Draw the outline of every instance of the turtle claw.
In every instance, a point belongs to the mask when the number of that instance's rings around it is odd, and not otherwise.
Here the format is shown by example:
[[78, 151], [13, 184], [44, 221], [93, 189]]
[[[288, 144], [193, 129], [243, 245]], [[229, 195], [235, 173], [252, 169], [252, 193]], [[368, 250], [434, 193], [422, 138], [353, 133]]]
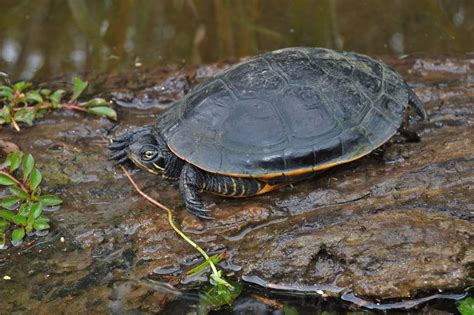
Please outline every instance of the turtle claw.
[[119, 135], [114, 139], [112, 141], [107, 147], [110, 151], [110, 155], [109, 160], [114, 160], [116, 161], [115, 165], [123, 164], [128, 160], [127, 151], [128, 147], [132, 144], [135, 138], [141, 134], [152, 133], [154, 129], [150, 126], [144, 127], [126, 131]]
[[129, 159], [127, 155], [124, 156], [114, 162], [114, 166], [118, 166], [124, 164], [129, 161]]
[[133, 131], [127, 131], [119, 135], [114, 139], [112, 141], [107, 147], [111, 152], [110, 153], [109, 160], [113, 160], [117, 161], [113, 164], [116, 166], [125, 163], [128, 159], [126, 150], [130, 145], [134, 135], [138, 132], [143, 131], [143, 127]]
[[200, 219], [209, 220], [213, 220], [215, 219], [207, 214], [207, 213], [200, 211], [195, 210], [195, 211], [188, 210], [190, 213], [200, 218]]
[[188, 212], [202, 219], [209, 220], [213, 220], [214, 218], [208, 214], [211, 211], [202, 207], [202, 205], [189, 205], [185, 208], [187, 208]]
[[138, 128], [134, 130], [131, 130], [129, 129], [122, 133], [118, 135], [116, 139], [114, 139], [114, 143], [116, 142], [120, 142], [124, 143], [129, 144], [131, 138], [137, 133], [142, 131], [147, 127], [142, 127], [144, 128]]
[[129, 159], [128, 157], [127, 150], [126, 152], [125, 147], [128, 145], [124, 145], [124, 147], [120, 149], [118, 147], [112, 148], [109, 145], [110, 154], [107, 160], [114, 161], [114, 166], [121, 165], [119, 164], [123, 164]]
[[113, 152], [112, 150], [112, 152], [108, 159], [111, 160], [121, 160], [122, 158], [127, 156], [127, 152], [124, 150], [119, 150], [121, 151]]
[[115, 140], [113, 140], [113, 142], [107, 146], [108, 149], [113, 151], [114, 150], [122, 150], [126, 148], [129, 145], [128, 142], [121, 141]]

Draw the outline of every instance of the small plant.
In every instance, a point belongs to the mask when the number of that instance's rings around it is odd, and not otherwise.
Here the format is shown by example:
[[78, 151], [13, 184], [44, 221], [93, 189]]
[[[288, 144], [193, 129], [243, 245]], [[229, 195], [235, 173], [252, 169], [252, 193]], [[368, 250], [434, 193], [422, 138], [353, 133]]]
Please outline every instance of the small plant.
[[458, 311], [463, 315], [474, 315], [474, 298], [472, 297], [468, 297], [456, 303]]
[[48, 206], [56, 206], [62, 203], [61, 199], [53, 194], [42, 195], [40, 185], [42, 181], [42, 175], [38, 168], [35, 167], [35, 161], [31, 154], [25, 155], [20, 150], [9, 154], [4, 162], [0, 166], [0, 186], [8, 187], [10, 195], [4, 198], [0, 199], [0, 249], [5, 248], [8, 233], [9, 234], [13, 245], [19, 244], [23, 239], [27, 233], [49, 229], [49, 219], [42, 215], [43, 207]]
[[69, 99], [65, 98], [66, 91], [61, 89], [53, 91], [45, 88], [39, 89], [31, 89], [31, 84], [23, 81], [10, 85], [0, 85], [0, 124], [9, 124], [18, 131], [20, 131], [19, 123], [23, 123], [31, 126], [34, 120], [43, 117], [47, 112], [55, 110], [73, 110], [90, 113], [116, 120], [117, 116], [116, 112], [110, 107], [110, 103], [102, 98], [96, 98], [83, 102], [78, 101], [79, 97], [87, 87], [88, 83], [77, 77], [73, 81], [73, 93]]
[[241, 294], [243, 285], [240, 283], [233, 282], [229, 280], [225, 280], [232, 287], [215, 282], [208, 285], [204, 292], [201, 296], [199, 306], [199, 314], [207, 314], [210, 310], [214, 310], [227, 305], [231, 305], [234, 300]]
[[216, 266], [217, 263], [224, 258], [223, 254], [208, 256], [206, 252], [186, 235], [175, 225], [171, 209], [163, 205], [147, 195], [141, 190], [124, 167], [121, 167], [123, 171], [137, 192], [154, 205], [167, 212], [168, 222], [175, 232], [202, 255], [205, 260], [204, 262], [186, 273], [189, 275], [194, 275], [199, 273], [210, 267], [211, 271], [211, 285], [208, 287], [203, 296], [203, 301], [201, 304], [201, 312], [207, 312], [208, 307], [214, 309], [226, 305], [230, 305], [240, 294], [243, 286], [237, 283], [232, 283], [222, 275], [222, 270], [218, 270]]

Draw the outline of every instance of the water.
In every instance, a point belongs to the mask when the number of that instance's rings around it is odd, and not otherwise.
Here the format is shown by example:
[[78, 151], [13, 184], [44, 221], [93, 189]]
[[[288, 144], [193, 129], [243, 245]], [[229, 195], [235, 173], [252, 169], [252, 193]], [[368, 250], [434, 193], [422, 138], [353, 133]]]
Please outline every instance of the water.
[[[244, 201], [229, 201], [216, 198], [218, 220], [204, 225], [179, 212], [177, 220], [191, 236], [207, 246], [224, 244], [227, 248], [250, 258], [266, 248], [251, 249], [253, 242], [265, 242], [292, 229], [311, 232], [343, 223], [347, 229], [351, 222], [379, 209], [364, 201], [368, 192], [390, 199], [387, 208], [395, 207], [390, 190], [396, 185], [400, 208], [413, 206], [411, 194], [421, 198], [411, 188], [424, 181], [436, 186], [430, 191], [434, 209], [438, 207], [458, 218], [469, 218], [468, 209], [462, 206], [471, 202], [465, 191], [469, 179], [468, 162], [460, 157], [472, 151], [459, 138], [467, 129], [441, 129], [447, 126], [465, 126], [469, 120], [468, 94], [460, 106], [455, 106], [457, 92], [466, 90], [466, 75], [474, 83], [469, 62], [452, 63], [418, 58], [471, 55], [474, 50], [474, 1], [399, 0], [395, 1], [361, 0], [290, 1], [285, 0], [213, 1], [176, 0], [172, 1], [138, 0], [2, 0], [2, 18], [0, 22], [0, 71], [8, 72], [13, 80], [31, 79], [37, 82], [59, 82], [78, 73], [91, 79], [91, 85], [96, 88], [109, 78], [123, 79], [108, 82], [108, 92], [140, 79], [134, 90], [149, 88], [163, 92], [162, 88], [183, 93], [188, 87], [180, 80], [179, 65], [201, 65], [221, 61], [232, 62], [241, 57], [287, 46], [317, 46], [362, 52], [391, 60], [407, 73], [419, 71], [415, 78], [423, 77], [421, 91], [424, 98], [447, 103], [430, 105], [431, 119], [440, 125], [428, 125], [425, 140], [433, 128], [443, 131], [427, 139], [439, 138], [460, 155], [454, 158], [435, 145], [421, 152], [440, 152], [434, 170], [413, 167], [403, 174], [399, 167], [406, 159], [396, 159], [388, 166], [364, 160], [353, 175], [350, 165], [343, 171], [278, 193]], [[58, 114], [32, 128], [27, 128], [19, 135], [7, 129], [0, 132], [33, 154], [43, 168], [46, 184], [67, 201], [59, 210], [47, 214], [54, 222], [52, 232], [24, 247], [10, 249], [5, 256], [0, 251], [0, 271], [14, 279], [0, 286], [0, 311], [48, 312], [52, 309], [88, 312], [152, 312], [163, 309], [161, 302], [174, 299], [163, 311], [169, 314], [192, 312], [199, 301], [196, 291], [183, 293], [153, 279], [164, 273], [182, 269], [197, 256], [168, 229], [164, 217], [133, 194], [128, 184], [105, 158], [106, 132], [114, 126], [105, 119]], [[364, 312], [349, 302], [312, 295], [263, 290], [249, 285], [232, 308], [237, 313], [267, 313]], [[175, 184], [137, 173], [137, 180], [167, 204], [182, 206]], [[162, 108], [151, 111], [119, 109], [122, 125], [136, 126], [151, 122]], [[424, 304], [419, 312], [454, 311], [454, 303], [437, 300]], [[178, 65], [169, 75], [178, 80], [164, 81], [167, 71], [144, 80], [141, 72], [165, 68], [172, 64]], [[390, 175], [397, 172], [408, 180], [406, 186], [389, 181]], [[444, 168], [444, 153], [461, 175], [451, 175], [451, 167]], [[241, 270], [245, 257], [233, 266], [231, 261], [226, 269], [232, 272]], [[356, 205], [347, 210], [336, 209], [341, 216], [334, 216], [334, 208], [343, 203]], [[428, 220], [423, 212], [419, 230], [426, 241], [424, 225]], [[413, 152], [420, 152], [413, 148], [407, 161], [416, 165]], [[322, 263], [331, 264], [331, 257], [321, 257]], [[346, 300], [364, 304], [348, 294]], [[438, 89], [438, 82], [444, 82], [445, 91]], [[35, 138], [51, 139], [45, 142], [34, 142]], [[360, 232], [358, 227], [352, 227], [355, 236]], [[406, 55], [412, 55], [402, 61], [394, 61]], [[434, 214], [430, 222], [438, 222]]]
[[469, 0], [404, 0], [390, 1], [368, 0], [354, 1], [350, 0], [292, 1], [281, 0], [221, 1], [205, 1], [183, 0], [161, 1], [106, 0], [102, 1], [74, 0], [2, 0], [2, 18], [0, 22], [0, 69], [11, 74], [14, 79], [50, 79], [60, 74], [82, 73], [87, 72], [125, 73], [133, 70], [138, 66], [151, 68], [174, 63], [200, 64], [241, 57], [288, 46], [317, 46], [356, 51], [373, 55], [435, 54], [465, 53], [474, 51], [474, 3]]

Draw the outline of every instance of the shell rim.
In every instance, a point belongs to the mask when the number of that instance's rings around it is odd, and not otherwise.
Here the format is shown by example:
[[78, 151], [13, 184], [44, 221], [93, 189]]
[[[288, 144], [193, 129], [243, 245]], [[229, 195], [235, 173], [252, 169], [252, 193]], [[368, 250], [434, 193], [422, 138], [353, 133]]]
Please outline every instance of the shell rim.
[[167, 145], [171, 152], [177, 156], [181, 159], [194, 166], [208, 173], [241, 178], [269, 179], [281, 176], [295, 176], [307, 173], [314, 172], [330, 168], [335, 166], [352, 162], [366, 156], [387, 142], [391, 138], [396, 134], [396, 130], [388, 137], [382, 142], [378, 144], [373, 146], [369, 151], [365, 151], [361, 154], [349, 159], [340, 161], [332, 159], [333, 162], [329, 161], [325, 163], [314, 166], [307, 168], [298, 169], [285, 172], [272, 173], [262, 174], [251, 174], [229, 173], [220, 172], [207, 169], [193, 162], [179, 154], [177, 151], [168, 144]]

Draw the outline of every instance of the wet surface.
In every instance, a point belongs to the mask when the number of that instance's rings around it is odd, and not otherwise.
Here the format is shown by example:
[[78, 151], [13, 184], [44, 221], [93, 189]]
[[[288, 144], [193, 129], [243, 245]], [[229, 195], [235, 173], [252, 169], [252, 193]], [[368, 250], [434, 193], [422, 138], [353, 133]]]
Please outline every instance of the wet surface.
[[[474, 285], [474, 193], [474, 58], [468, 57], [385, 59], [406, 78], [426, 105], [429, 120], [412, 125], [422, 139], [417, 144], [395, 139], [385, 147], [383, 156], [374, 154], [360, 160], [322, 173], [318, 178], [250, 199], [228, 199], [205, 195], [205, 204], [213, 211], [214, 221], [202, 221], [184, 211], [177, 183], [137, 171], [134, 177], [146, 193], [173, 208], [178, 223], [189, 236], [209, 251], [227, 251], [229, 259], [221, 265], [230, 273], [243, 276], [245, 280], [275, 289], [298, 290], [309, 287], [330, 296], [354, 294], [353, 302], [359, 299], [384, 303], [426, 297], [438, 293], [461, 292], [464, 288]], [[107, 160], [106, 145], [113, 134], [125, 129], [152, 123], [161, 110], [180, 97], [200, 79], [222, 65], [212, 65], [200, 68], [165, 69], [133, 74], [129, 77], [112, 76], [102, 81], [105, 94], [120, 99], [118, 128], [107, 120], [78, 114], [52, 114], [34, 126], [17, 133], [8, 128], [1, 129], [2, 140], [13, 142], [34, 156], [43, 174], [47, 192], [58, 194], [66, 203], [58, 210], [48, 214], [53, 219], [51, 233], [42, 237], [28, 237], [22, 247], [12, 247], [0, 253], [0, 276], [8, 275], [12, 280], [0, 280], [0, 312], [22, 311], [27, 313], [72, 312], [114, 312], [139, 311], [151, 313], [171, 308], [185, 296], [166, 282], [185, 288], [194, 287], [199, 281], [182, 280], [188, 285], [181, 286], [175, 275], [199, 260], [199, 256], [172, 231], [164, 213], [150, 205], [135, 192], [122, 173]], [[128, 105], [144, 99], [145, 91], [154, 91], [148, 98], [153, 104], [144, 111]], [[197, 297], [185, 297], [188, 306], [197, 303]], [[243, 307], [243, 299], [235, 307]], [[243, 297], [248, 304], [256, 303]], [[130, 85], [118, 83], [136, 82]]]
[[297, 46], [324, 47], [377, 55], [432, 54], [448, 54], [474, 52], [474, 3], [470, 0], [405, 0], [391, 1], [367, 0], [358, 1], [346, 0], [310, 0], [288, 1], [284, 0], [214, 1], [181, 0], [165, 1], [143, 0], [88, 1], [84, 0], [1, 0], [5, 13], [0, 21], [0, 70], [11, 73], [13, 80], [26, 79], [51, 80], [64, 74], [83, 73], [131, 73], [143, 67], [151, 68], [183, 63], [199, 65], [225, 59], [233, 59], [285, 47]]

